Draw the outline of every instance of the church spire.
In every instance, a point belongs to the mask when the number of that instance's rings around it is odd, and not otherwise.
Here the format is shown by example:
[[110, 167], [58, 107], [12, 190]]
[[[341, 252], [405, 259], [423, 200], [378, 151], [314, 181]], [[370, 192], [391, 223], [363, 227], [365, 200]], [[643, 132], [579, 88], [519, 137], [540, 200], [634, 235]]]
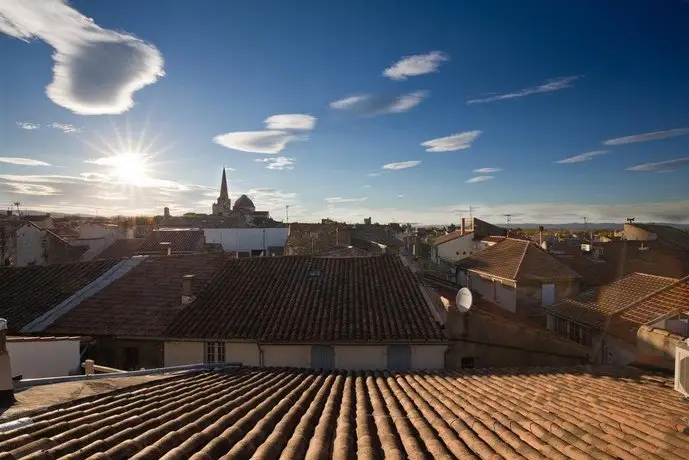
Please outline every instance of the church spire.
[[229, 200], [228, 190], [226, 176], [225, 168], [223, 165], [223, 169], [221, 182], [220, 195], [218, 199], [219, 202]]

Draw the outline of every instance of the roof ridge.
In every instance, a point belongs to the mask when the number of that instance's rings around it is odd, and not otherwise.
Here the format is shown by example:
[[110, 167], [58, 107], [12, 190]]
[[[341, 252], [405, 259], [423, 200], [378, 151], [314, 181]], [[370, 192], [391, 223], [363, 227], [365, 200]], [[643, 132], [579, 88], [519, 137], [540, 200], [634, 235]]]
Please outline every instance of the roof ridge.
[[[684, 278], [679, 278], [659, 275], [648, 273], [635, 271], [621, 279], [623, 279], [629, 276], [636, 275], [640, 275], [650, 277], [660, 278], [664, 279], [673, 280], [673, 282], [679, 281], [680, 280]], [[689, 276], [685, 277], [685, 278], [689, 278]]]
[[685, 281], [689, 281], [689, 276], [685, 276], [684, 278], [678, 279], [674, 282], [664, 287], [652, 292], [641, 298], [633, 302], [628, 305], [617, 310], [612, 311], [609, 315], [610, 318], [631, 308], [636, 306], [654, 296], [671, 289]]
[[515, 272], [513, 275], [513, 279], [516, 280], [520, 271], [522, 263], [523, 263], [530, 244], [532, 242], [527, 242], [526, 240], [522, 240], [506, 237], [509, 239], [526, 243], [524, 249], [524, 250], [515, 270]]

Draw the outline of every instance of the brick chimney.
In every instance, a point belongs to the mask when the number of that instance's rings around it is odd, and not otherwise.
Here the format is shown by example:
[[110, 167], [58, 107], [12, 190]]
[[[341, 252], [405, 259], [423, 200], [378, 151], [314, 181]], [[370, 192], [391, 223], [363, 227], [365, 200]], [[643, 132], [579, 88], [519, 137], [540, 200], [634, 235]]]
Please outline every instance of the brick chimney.
[[466, 230], [465, 218], [461, 218], [460, 233], [462, 235], [464, 235]]
[[189, 304], [196, 298], [192, 295], [193, 291], [193, 281], [196, 276], [192, 274], [182, 275], [182, 288], [181, 305], [187, 305]]
[[7, 319], [0, 319], [0, 407], [8, 407], [14, 403], [13, 384], [10, 357], [6, 347], [7, 333]]

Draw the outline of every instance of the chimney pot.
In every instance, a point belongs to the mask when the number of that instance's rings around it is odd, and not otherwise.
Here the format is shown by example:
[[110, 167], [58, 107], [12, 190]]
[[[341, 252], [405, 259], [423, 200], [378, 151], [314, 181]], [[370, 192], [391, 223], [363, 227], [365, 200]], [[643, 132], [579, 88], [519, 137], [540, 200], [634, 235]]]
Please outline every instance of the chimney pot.
[[0, 319], [0, 407], [8, 407], [13, 404], [15, 400], [14, 397], [10, 357], [6, 346], [7, 330], [7, 319]]
[[182, 292], [181, 301], [182, 305], [186, 305], [192, 302], [194, 298], [192, 294], [193, 290], [193, 281], [196, 275], [190, 274], [182, 276]]

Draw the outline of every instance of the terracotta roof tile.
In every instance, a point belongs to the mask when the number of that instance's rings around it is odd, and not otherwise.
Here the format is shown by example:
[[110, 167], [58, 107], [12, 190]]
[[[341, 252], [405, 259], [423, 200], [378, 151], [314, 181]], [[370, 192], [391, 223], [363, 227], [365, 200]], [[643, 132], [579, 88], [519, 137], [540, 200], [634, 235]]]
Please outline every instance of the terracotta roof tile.
[[78, 305], [47, 328], [46, 332], [54, 334], [77, 334], [99, 336], [142, 337], [161, 337], [166, 327], [179, 311], [182, 292], [182, 276], [189, 274], [195, 275], [192, 295], [198, 295], [213, 277], [230, 258], [228, 254], [214, 254], [177, 255], [149, 257], [125, 275]]
[[0, 268], [0, 316], [8, 320], [9, 332], [18, 331], [24, 326], [45, 313], [96, 279], [114, 265], [117, 261], [91, 261], [83, 262], [40, 266], [22, 267], [6, 267]]
[[524, 281], [532, 279], [578, 279], [580, 275], [567, 266], [556, 259], [531, 242], [519, 239], [505, 238], [504, 240], [455, 263], [457, 267], [511, 280]]
[[366, 371], [345, 373], [262, 368], [240, 368], [233, 371], [186, 374], [84, 399], [33, 414], [33, 424], [0, 433], [0, 448], [9, 458], [107, 458], [153, 459], [164, 458], [413, 458], [526, 458], [530, 459], [553, 458], [638, 458], [689, 459], [689, 432], [686, 403], [680, 402], [670, 379], [628, 368], [581, 367], [577, 368], [486, 369], [473, 372], [401, 373]]
[[165, 250], [160, 243], [169, 242], [173, 253], [178, 252], [195, 252], [200, 251], [205, 241], [203, 230], [157, 230], [150, 233], [143, 241], [136, 252], [141, 254], [148, 253], [163, 253]]
[[444, 337], [439, 326], [432, 318], [418, 280], [397, 256], [381, 256], [346, 258], [325, 258], [301, 256], [270, 257], [232, 260], [218, 273], [204, 292], [176, 318], [166, 334], [170, 337], [181, 338], [227, 339], [240, 338], [270, 341], [407, 340], [440, 340]]
[[322, 252], [315, 257], [370, 257], [371, 253], [363, 249], [352, 246], [345, 246], [341, 247], [337, 247], [330, 250]]
[[689, 277], [686, 277], [663, 290], [642, 301], [635, 304], [629, 308], [624, 310], [620, 315], [621, 319], [628, 321], [637, 325], [644, 324], [653, 321], [670, 314], [681, 311], [689, 311]]
[[322, 224], [300, 223], [292, 223], [289, 227], [289, 233], [285, 245], [285, 255], [315, 255], [332, 250], [342, 245], [349, 245], [351, 241], [352, 230], [348, 226], [339, 224]]
[[131, 257], [136, 254], [144, 239], [142, 238], [135, 238], [133, 239], [119, 239], [115, 241], [103, 251], [96, 256], [97, 259], [117, 259]]
[[550, 306], [544, 307], [548, 312], [600, 330], [605, 324], [606, 318], [616, 312], [626, 308], [639, 300], [676, 282], [676, 279], [661, 277], [645, 274], [635, 273], [609, 285], [592, 289], [573, 297], [565, 299]]
[[454, 240], [463, 236], [472, 234], [473, 235], [472, 231], [462, 233], [461, 229], [451, 232], [433, 239], [432, 244], [435, 245], [440, 245]]
[[684, 231], [668, 225], [635, 223], [632, 225], [657, 235], [657, 239], [678, 247], [689, 249], [689, 232]]
[[388, 227], [376, 225], [365, 225], [357, 227], [352, 235], [352, 238], [358, 239], [391, 247], [404, 247], [404, 241], [394, 236]]

